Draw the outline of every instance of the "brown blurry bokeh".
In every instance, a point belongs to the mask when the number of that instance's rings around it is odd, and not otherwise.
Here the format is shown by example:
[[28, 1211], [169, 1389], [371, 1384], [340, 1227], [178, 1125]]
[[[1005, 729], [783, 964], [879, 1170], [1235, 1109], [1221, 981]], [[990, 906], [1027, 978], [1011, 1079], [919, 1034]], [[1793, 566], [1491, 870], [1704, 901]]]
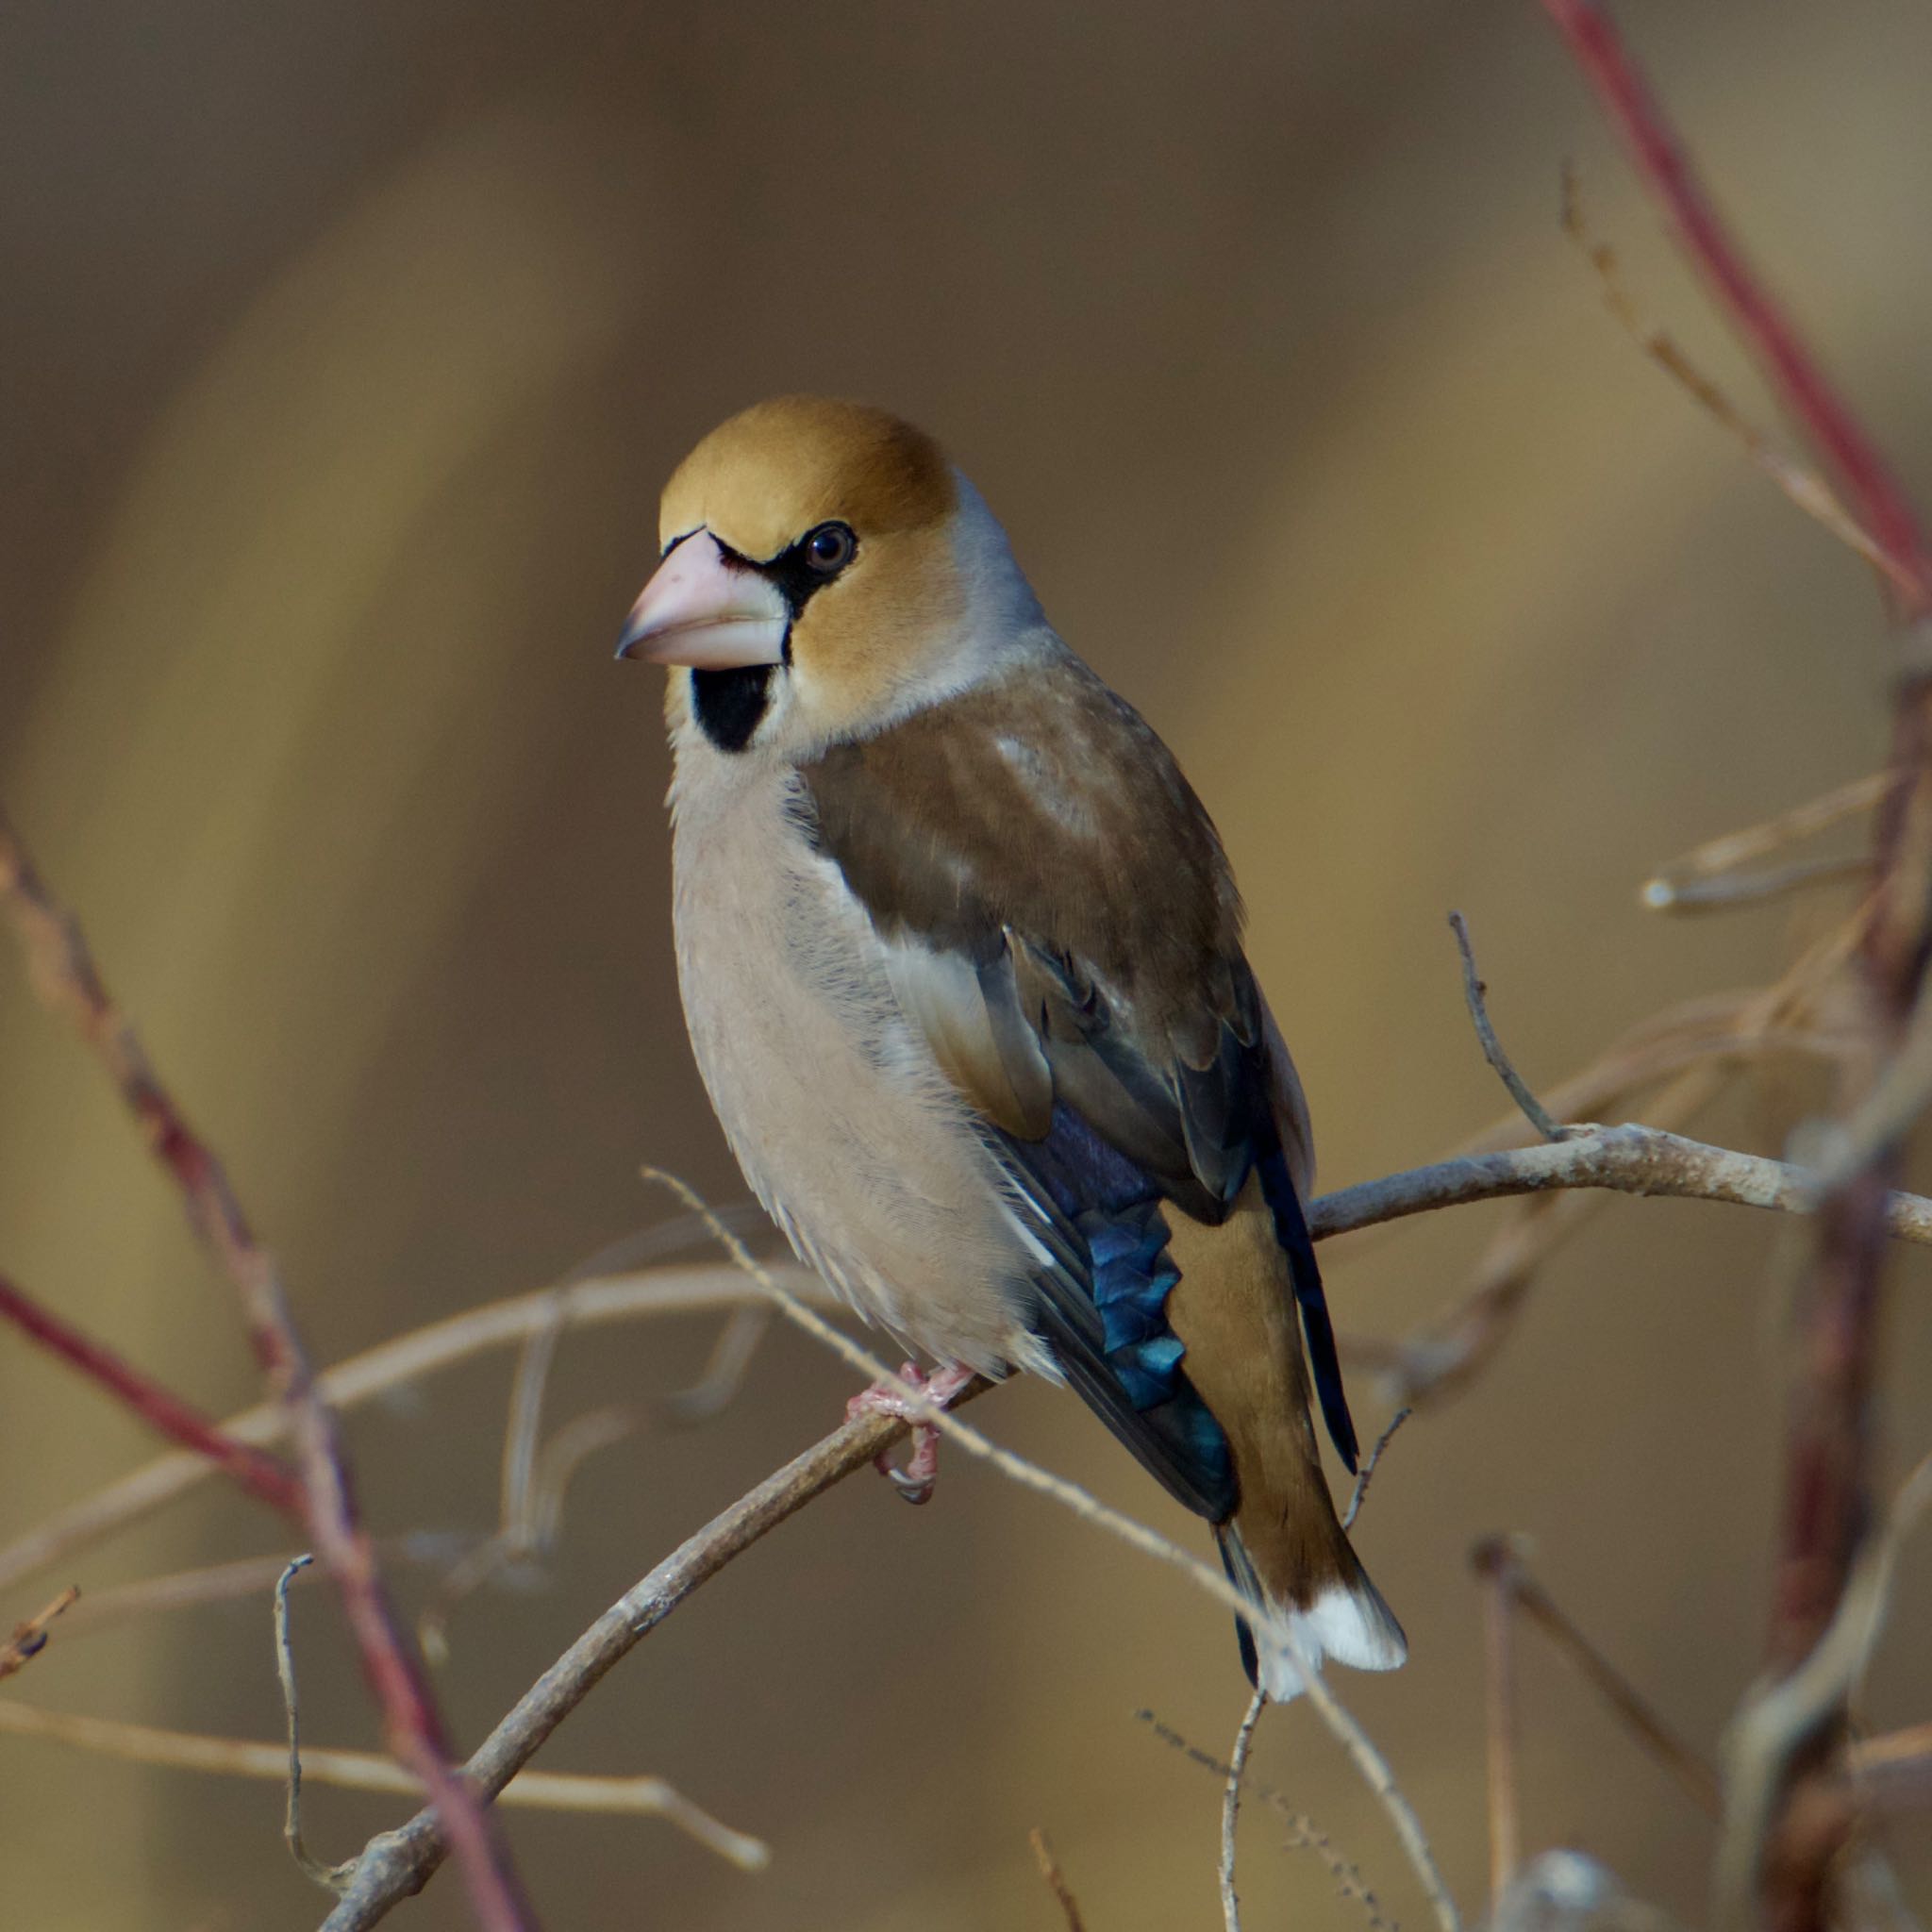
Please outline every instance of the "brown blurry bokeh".
[[[1545, 24], [1522, 4], [850, 7], [242, 6], [12, 3], [0, 15], [0, 792], [91, 927], [107, 970], [276, 1247], [323, 1357], [553, 1276], [669, 1211], [636, 1170], [671, 1163], [719, 1200], [742, 1191], [692, 1073], [671, 976], [658, 677], [609, 661], [615, 629], [653, 555], [657, 488], [695, 436], [749, 399], [799, 387], [874, 397], [938, 431], [994, 504], [1063, 633], [1161, 726], [1218, 816], [1252, 902], [1254, 956], [1307, 1078], [1329, 1185], [1424, 1159], [1500, 1109], [1465, 1022], [1444, 909], [1466, 908], [1519, 1063], [1547, 1083], [1660, 1004], [1769, 977], [1790, 949], [1784, 910], [1672, 924], [1639, 911], [1633, 887], [1664, 856], [1868, 770], [1879, 748], [1887, 648], [1871, 583], [1619, 334], [1555, 218], [1565, 156], [1644, 301], [1760, 415], [1764, 401], [1664, 246]], [[1227, 1621], [1182, 1584], [954, 1456], [927, 1512], [855, 1481], [753, 1552], [624, 1665], [544, 1753], [558, 1769], [659, 1772], [775, 1849], [763, 1876], [729, 1871], [657, 1823], [515, 1815], [511, 1836], [551, 1926], [1055, 1928], [1025, 1831], [1047, 1826], [1093, 1932], [1212, 1924], [1219, 1790], [1133, 1721], [1139, 1706], [1222, 1751], [1244, 1694]], [[1526, 1530], [1547, 1582], [1694, 1741], [1709, 1749], [1752, 1674], [1764, 1622], [1790, 1230], [1716, 1206], [1615, 1202], [1551, 1268], [1507, 1352], [1470, 1393], [1410, 1424], [1381, 1474], [1359, 1540], [1414, 1648], [1402, 1674], [1334, 1681], [1387, 1747], [1467, 1907], [1483, 1889], [1480, 1629], [1464, 1551], [1478, 1533]], [[1621, 9], [1745, 234], [1908, 474], [1928, 489], [1932, 15], [1914, 0], [1633, 0]], [[101, 1082], [0, 961], [0, 1266], [216, 1410], [254, 1397], [239, 1324]], [[279, 1844], [279, 1794], [0, 1738], [0, 1919], [39, 1932], [308, 1924], [324, 1907]], [[774, 1334], [722, 1420], [609, 1449], [585, 1468], [543, 1588], [485, 1593], [458, 1612], [442, 1686], [469, 1743], [586, 1621], [694, 1525], [837, 1419], [851, 1378], [800, 1337]], [[1557, 1665], [1526, 1641], [1527, 1838], [1585, 1847], [1680, 1916], [1702, 1913], [1711, 1833]], [[262, 1738], [280, 1725], [262, 1601], [57, 1639], [12, 1691], [51, 1706]], [[488, 1526], [509, 1360], [492, 1357], [354, 1423], [362, 1492], [377, 1528]], [[22, 1344], [0, 1337], [0, 1535], [10, 1535], [150, 1453], [135, 1427]], [[1383, 1819], [1305, 1709], [1265, 1726], [1256, 1765], [1354, 1857], [1404, 1924], [1422, 1910]], [[1343, 1324], [1394, 1333], [1451, 1295], [1491, 1211], [1463, 1210], [1328, 1262]], [[1070, 1397], [1026, 1386], [976, 1412], [994, 1434], [1206, 1548]], [[212, 1492], [70, 1564], [84, 1588], [281, 1544], [277, 1524]], [[553, 1414], [677, 1387], [704, 1360], [707, 1328], [665, 1324], [564, 1341]], [[1885, 1424], [1890, 1469], [1926, 1447], [1927, 1262], [1898, 1262]], [[375, 1731], [325, 1597], [296, 1609], [310, 1739], [371, 1744]], [[1359, 1923], [1257, 1811], [1243, 1845], [1250, 1924]], [[1921, 1554], [1872, 1681], [1874, 1724], [1932, 1708]], [[317, 1790], [310, 1841], [340, 1857], [402, 1807]], [[1787, 1118], [1762, 1096], [1705, 1122], [1706, 1132], [1774, 1148]], [[395, 1923], [466, 1923], [449, 1876]], [[1932, 1857], [1894, 1844], [1924, 1909]]]

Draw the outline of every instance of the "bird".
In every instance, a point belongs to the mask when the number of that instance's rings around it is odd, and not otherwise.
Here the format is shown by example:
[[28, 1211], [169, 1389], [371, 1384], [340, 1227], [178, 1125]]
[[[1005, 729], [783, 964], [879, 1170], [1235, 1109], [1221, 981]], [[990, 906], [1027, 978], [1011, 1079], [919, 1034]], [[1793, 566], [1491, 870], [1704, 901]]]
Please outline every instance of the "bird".
[[[924, 1391], [941, 1404], [975, 1376], [1027, 1371], [1073, 1388], [1167, 1492], [1211, 1525], [1230, 1582], [1258, 1614], [1236, 1623], [1248, 1678], [1276, 1703], [1300, 1693], [1303, 1662], [1390, 1670], [1406, 1659], [1406, 1638], [1339, 1523], [1314, 1431], [1312, 1404], [1349, 1471], [1358, 1455], [1305, 1208], [1314, 1172], [1309, 1118], [1296, 1070], [1242, 949], [1242, 905], [1211, 818], [1158, 735], [1053, 629], [990, 507], [933, 438], [881, 408], [828, 397], [785, 396], [753, 405], [708, 434], [674, 471], [660, 500], [658, 561], [623, 628], [618, 656], [668, 665], [674, 924], [678, 984], [694, 1056], [716, 1116], [751, 1188], [795, 1251], [860, 1315], [937, 1366]], [[924, 1442], [907, 1477], [915, 1496], [930, 1488]]]

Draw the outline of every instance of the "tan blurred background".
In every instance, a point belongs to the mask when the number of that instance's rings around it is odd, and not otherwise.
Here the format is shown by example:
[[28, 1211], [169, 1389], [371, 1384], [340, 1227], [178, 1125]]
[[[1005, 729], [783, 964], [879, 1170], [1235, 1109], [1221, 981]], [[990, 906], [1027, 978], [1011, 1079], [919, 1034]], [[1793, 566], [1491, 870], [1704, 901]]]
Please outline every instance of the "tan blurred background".
[[[753, 397], [801, 387], [874, 397], [939, 431], [994, 503], [1063, 632], [1169, 736], [1220, 820], [1252, 900], [1255, 957], [1307, 1076], [1330, 1186], [1426, 1158], [1498, 1111], [1463, 1015], [1444, 909], [1466, 908], [1516, 1057], [1547, 1082], [1666, 1001], [1769, 977], [1789, 951], [1784, 912], [1673, 925], [1640, 913], [1632, 889], [1660, 858], [1869, 769], [1880, 742], [1885, 648], [1871, 584], [1620, 336], [1555, 218], [1565, 156], [1646, 305], [1765, 413], [1639, 200], [1544, 22], [1522, 4], [979, 6], [240, 5], [16, 0], [0, 13], [0, 792], [90, 924], [105, 964], [282, 1256], [323, 1357], [549, 1278], [667, 1212], [636, 1169], [667, 1161], [721, 1200], [741, 1190], [691, 1068], [671, 977], [658, 680], [608, 656], [654, 547], [656, 491], [695, 436]], [[856, 1481], [752, 1553], [610, 1678], [544, 1755], [557, 1769], [659, 1772], [775, 1848], [768, 1874], [741, 1876], [656, 1824], [516, 1816], [511, 1836], [551, 1926], [1056, 1928], [1025, 1831], [1048, 1827], [1094, 1932], [1213, 1924], [1218, 1789], [1133, 1722], [1140, 1706], [1223, 1751], [1244, 1693], [1225, 1620], [1187, 1589], [956, 1457], [923, 1515]], [[1385, 1464], [1359, 1539], [1415, 1653], [1397, 1677], [1336, 1681], [1390, 1751], [1466, 1907], [1482, 1896], [1480, 1625], [1463, 1553], [1480, 1532], [1529, 1531], [1547, 1580], [1697, 1744], [1712, 1749], [1759, 1648], [1779, 1388], [1780, 1230], [1738, 1209], [1620, 1201], [1549, 1269], [1521, 1332], [1474, 1391], [1412, 1424]], [[1919, 0], [1635, 0], [1620, 8], [1756, 248], [1910, 475], [1928, 491], [1932, 16]], [[94, 1074], [0, 961], [0, 1266], [219, 1411], [253, 1397], [238, 1324]], [[279, 1844], [279, 1794], [0, 1738], [0, 1919], [40, 1932], [304, 1925], [324, 1907]], [[544, 1587], [466, 1606], [442, 1684], [469, 1743], [597, 1609], [713, 1510], [835, 1421], [851, 1378], [801, 1338], [774, 1336], [735, 1407], [703, 1432], [636, 1440], [587, 1466]], [[1710, 1831], [1535, 1644], [1526, 1645], [1528, 1839], [1584, 1846], [1679, 1915], [1702, 1912]], [[14, 1690], [45, 1705], [267, 1739], [280, 1724], [263, 1602], [58, 1639]], [[379, 1529], [488, 1527], [508, 1360], [494, 1357], [355, 1423], [363, 1494]], [[9, 1536], [149, 1453], [131, 1424], [0, 1337], [0, 1535]], [[1384, 1822], [1304, 1709], [1265, 1727], [1256, 1766], [1357, 1860], [1404, 1924], [1422, 1914]], [[1492, 1220], [1473, 1209], [1328, 1264], [1342, 1322], [1392, 1334], [1446, 1302]], [[1206, 1546], [1070, 1398], [1025, 1387], [977, 1412], [995, 1435]], [[677, 1387], [703, 1362], [710, 1329], [666, 1324], [565, 1341], [553, 1414]], [[211, 1493], [69, 1566], [86, 1587], [281, 1545], [267, 1519]], [[1251, 1926], [1360, 1923], [1257, 1812], [1242, 1868]], [[1927, 1446], [1927, 1263], [1903, 1257], [1891, 1332], [1888, 1464]], [[369, 1744], [375, 1731], [320, 1592], [297, 1600], [310, 1739]], [[1927, 1714], [1923, 1557], [1873, 1682], [1874, 1723]], [[340, 1857], [402, 1807], [317, 1790], [310, 1840]], [[1781, 1119], [1746, 1103], [1705, 1128], [1774, 1147]], [[395, 1924], [466, 1923], [447, 1875]], [[1894, 1844], [1923, 1910], [1932, 1858]]]

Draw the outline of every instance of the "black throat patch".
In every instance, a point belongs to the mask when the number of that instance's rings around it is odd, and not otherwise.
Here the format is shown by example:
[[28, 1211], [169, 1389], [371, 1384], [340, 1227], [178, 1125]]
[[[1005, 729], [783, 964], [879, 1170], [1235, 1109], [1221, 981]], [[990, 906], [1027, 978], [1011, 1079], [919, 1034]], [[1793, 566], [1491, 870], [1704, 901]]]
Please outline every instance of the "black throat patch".
[[706, 737], [721, 751], [737, 754], [746, 748], [769, 707], [772, 665], [754, 665], [713, 670], [698, 669], [691, 672], [691, 692], [697, 721]]

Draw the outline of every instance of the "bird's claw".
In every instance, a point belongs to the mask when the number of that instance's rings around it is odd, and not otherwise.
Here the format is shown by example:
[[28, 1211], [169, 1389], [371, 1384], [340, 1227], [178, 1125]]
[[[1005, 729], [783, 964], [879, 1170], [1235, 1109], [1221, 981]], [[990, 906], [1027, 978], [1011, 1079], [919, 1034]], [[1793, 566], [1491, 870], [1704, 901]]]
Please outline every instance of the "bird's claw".
[[903, 1470], [893, 1465], [885, 1450], [874, 1458], [874, 1467], [892, 1483], [898, 1494], [916, 1507], [930, 1501], [936, 1485], [941, 1430], [929, 1420], [924, 1419], [927, 1406], [944, 1408], [972, 1380], [972, 1371], [954, 1365], [928, 1377], [916, 1364], [907, 1362], [899, 1370], [899, 1379], [920, 1392], [924, 1400], [916, 1405], [891, 1383], [879, 1381], [847, 1402], [847, 1419], [856, 1420], [868, 1415], [887, 1415], [911, 1424], [912, 1450]]

